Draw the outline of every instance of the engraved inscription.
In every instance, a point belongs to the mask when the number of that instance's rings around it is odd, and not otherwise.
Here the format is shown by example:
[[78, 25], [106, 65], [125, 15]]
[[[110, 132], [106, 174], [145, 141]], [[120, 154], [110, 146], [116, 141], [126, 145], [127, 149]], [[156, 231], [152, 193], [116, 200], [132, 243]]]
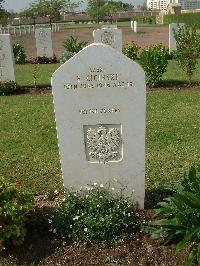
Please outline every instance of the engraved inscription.
[[46, 56], [47, 54], [46, 50], [47, 50], [48, 47], [47, 46], [48, 39], [47, 38], [47, 34], [45, 30], [40, 30], [38, 34], [38, 40], [41, 46], [42, 46], [43, 52], [43, 56]]
[[108, 114], [108, 113], [112, 114], [116, 114], [120, 112], [120, 109], [118, 108], [99, 108], [101, 109], [96, 108], [93, 108], [89, 109], [81, 109], [79, 110], [79, 114], [83, 115], [92, 114]]
[[97, 125], [85, 126], [83, 127], [84, 131], [85, 144], [86, 156], [87, 160], [92, 163], [103, 163], [105, 164], [109, 162], [119, 162], [122, 158], [122, 142], [121, 125], [117, 124], [111, 125], [104, 124], [102, 125]]
[[64, 84], [64, 88], [67, 90], [86, 89], [90, 89], [97, 88], [95, 89], [108, 88], [114, 88], [116, 87], [125, 88], [134, 86], [134, 82], [132, 81], [127, 80], [123, 80], [120, 73], [106, 73], [106, 71], [100, 66], [89, 67], [89, 73], [85, 74], [78, 74], [76, 77], [76, 81], [73, 83], [68, 83]]

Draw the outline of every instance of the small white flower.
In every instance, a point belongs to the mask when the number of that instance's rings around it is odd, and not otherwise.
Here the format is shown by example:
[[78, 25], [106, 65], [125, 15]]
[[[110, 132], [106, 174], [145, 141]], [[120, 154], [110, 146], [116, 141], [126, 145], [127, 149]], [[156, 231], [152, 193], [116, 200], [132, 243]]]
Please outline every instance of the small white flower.
[[88, 229], [86, 228], [84, 228], [84, 230], [86, 233]]
[[79, 216], [76, 216], [72, 219], [74, 220], [78, 220], [79, 218]]
[[103, 184], [100, 184], [100, 187], [103, 188], [104, 187]]
[[130, 215], [132, 214], [128, 213], [128, 217], [132, 216]]
[[63, 203], [65, 200], [65, 198], [63, 198]]
[[52, 221], [51, 218], [50, 220], [49, 218], [48, 221], [51, 225]]
[[97, 207], [99, 208], [100, 206], [98, 203]]
[[70, 225], [70, 228], [72, 228], [72, 225]]
[[66, 244], [66, 242], [64, 240], [62, 244], [63, 244], [64, 247]]
[[89, 195], [84, 196], [87, 198], [88, 198]]
[[74, 194], [75, 197], [78, 195]]
[[103, 198], [101, 195], [99, 198]]
[[53, 229], [53, 233], [55, 234], [56, 233], [56, 229]]
[[113, 187], [110, 189], [113, 191], [116, 189]]
[[97, 186], [99, 184], [95, 182], [94, 185], [95, 186]]
[[125, 216], [125, 211], [123, 211], [123, 215]]

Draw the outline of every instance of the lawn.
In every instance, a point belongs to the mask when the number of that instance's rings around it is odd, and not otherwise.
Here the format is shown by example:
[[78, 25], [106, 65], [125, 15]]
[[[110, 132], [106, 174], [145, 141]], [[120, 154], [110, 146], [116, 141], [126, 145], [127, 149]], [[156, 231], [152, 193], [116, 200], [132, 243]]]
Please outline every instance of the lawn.
[[[37, 80], [36, 78], [37, 87], [49, 87], [51, 82], [51, 77], [53, 73], [60, 65], [61, 64], [40, 64], [36, 65], [32, 64], [27, 64], [23, 65], [16, 65], [16, 80], [19, 85], [23, 87], [34, 87], [34, 83], [33, 74], [36, 69], [36, 74]], [[183, 71], [178, 65], [176, 61], [172, 60], [170, 60], [167, 69], [162, 78], [162, 83], [165, 85], [173, 83], [174, 84], [179, 84], [186, 83], [187, 79], [184, 72]], [[196, 82], [200, 83], [200, 59], [198, 62], [197, 68], [193, 77], [193, 82]]]
[[[50, 197], [55, 190], [62, 191], [62, 184], [55, 125], [52, 100], [51, 94], [45, 94], [43, 95], [28, 95], [6, 96], [0, 97], [0, 133], [1, 137], [0, 142], [0, 147], [1, 153], [0, 160], [1, 166], [0, 171], [0, 175], [11, 178], [21, 178], [28, 190], [32, 191], [37, 195], [47, 193]], [[172, 185], [180, 180], [184, 171], [192, 165], [200, 163], [200, 123], [199, 119], [200, 115], [200, 91], [195, 89], [191, 90], [167, 90], [149, 91], [147, 94], [147, 120], [146, 143], [146, 188], [151, 189], [156, 189], [160, 187]]]

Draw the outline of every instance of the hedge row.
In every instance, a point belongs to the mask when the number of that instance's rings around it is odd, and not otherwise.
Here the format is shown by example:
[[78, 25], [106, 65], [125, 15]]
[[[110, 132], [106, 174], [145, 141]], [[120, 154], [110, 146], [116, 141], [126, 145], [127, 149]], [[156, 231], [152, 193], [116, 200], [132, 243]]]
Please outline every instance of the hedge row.
[[133, 17], [132, 20], [135, 21], [136, 21], [140, 24], [156, 24], [156, 16], [150, 16], [146, 17]]
[[165, 15], [163, 20], [163, 24], [178, 23], [184, 23], [190, 25], [194, 25], [194, 24], [198, 27], [196, 28], [200, 28], [200, 13], [187, 13], [183, 14], [171, 14]]

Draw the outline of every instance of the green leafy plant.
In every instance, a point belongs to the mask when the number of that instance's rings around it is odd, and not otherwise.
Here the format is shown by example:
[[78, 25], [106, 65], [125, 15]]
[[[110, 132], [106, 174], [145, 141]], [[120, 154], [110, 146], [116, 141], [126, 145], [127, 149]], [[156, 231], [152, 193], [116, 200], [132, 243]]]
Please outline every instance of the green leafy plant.
[[19, 43], [15, 43], [14, 45], [13, 43], [13, 53], [14, 55], [15, 63], [20, 64], [25, 64], [26, 62], [26, 55], [24, 47], [20, 44]]
[[151, 87], [157, 85], [161, 78], [163, 74], [166, 70], [168, 62], [167, 57], [168, 59], [168, 53], [166, 49], [162, 44], [157, 44], [159, 45], [152, 45], [148, 48], [143, 49], [140, 54], [140, 59], [139, 61], [142, 66], [144, 69], [146, 76], [147, 84]]
[[16, 82], [12, 81], [7, 81], [9, 82], [0, 82], [0, 96], [14, 94], [19, 92], [20, 88], [20, 87]]
[[0, 235], [0, 250], [4, 249], [4, 245], [7, 243], [11, 243], [16, 245], [22, 243], [26, 234], [26, 230], [25, 226], [26, 220], [26, 215], [29, 210], [31, 210], [33, 201], [33, 195], [27, 192], [23, 191], [21, 185], [22, 181], [20, 179], [16, 179], [14, 184], [7, 181], [2, 177], [0, 177]]
[[83, 189], [78, 192], [67, 192], [64, 201], [58, 209], [53, 224], [53, 231], [61, 234], [76, 242], [82, 242], [89, 243], [93, 241], [104, 243], [115, 243], [133, 235], [140, 230], [140, 223], [132, 205], [133, 203], [131, 199], [123, 197], [122, 191], [115, 193], [113, 192], [114, 188], [105, 187], [101, 184], [99, 187], [96, 183], [90, 186], [86, 189]]
[[86, 46], [88, 42], [86, 41], [81, 41], [79, 42], [77, 38], [72, 36], [70, 36], [64, 43], [63, 45], [66, 50], [73, 53], [77, 53]]
[[139, 46], [133, 42], [130, 42], [132, 43], [126, 45], [123, 49], [122, 51], [124, 55], [125, 55], [131, 59], [135, 61], [138, 58]]
[[66, 50], [67, 51], [65, 51], [60, 55], [59, 60], [60, 63], [64, 63], [70, 59], [70, 58], [76, 54], [77, 53], [73, 53]]
[[[200, 167], [197, 168], [193, 167], [185, 175], [180, 187], [175, 194], [167, 199], [163, 202], [159, 204], [159, 208], [156, 211], [156, 215], [163, 218], [152, 223], [156, 228], [156, 230], [153, 229], [152, 238], [158, 238], [162, 236], [165, 237], [165, 243], [174, 242], [176, 243], [176, 251], [178, 252], [187, 247], [189, 248], [189, 253], [187, 261], [187, 265], [191, 266], [195, 262], [200, 266]], [[159, 225], [159, 229], [157, 228]]]
[[176, 46], [175, 57], [181, 67], [185, 72], [188, 77], [189, 83], [190, 85], [192, 82], [192, 77], [196, 68], [198, 62], [197, 60], [200, 56], [200, 35], [197, 31], [195, 27], [184, 26], [180, 26], [177, 30], [174, 30], [174, 37], [176, 41]]
[[64, 58], [67, 58], [67, 60], [73, 56], [73, 55], [77, 53], [81, 50], [86, 46], [88, 42], [86, 41], [81, 41], [79, 42], [77, 38], [72, 36], [70, 36], [63, 44], [64, 47], [66, 51], [64, 51], [64, 53], [60, 56], [61, 60], [61, 62], [64, 62]]

